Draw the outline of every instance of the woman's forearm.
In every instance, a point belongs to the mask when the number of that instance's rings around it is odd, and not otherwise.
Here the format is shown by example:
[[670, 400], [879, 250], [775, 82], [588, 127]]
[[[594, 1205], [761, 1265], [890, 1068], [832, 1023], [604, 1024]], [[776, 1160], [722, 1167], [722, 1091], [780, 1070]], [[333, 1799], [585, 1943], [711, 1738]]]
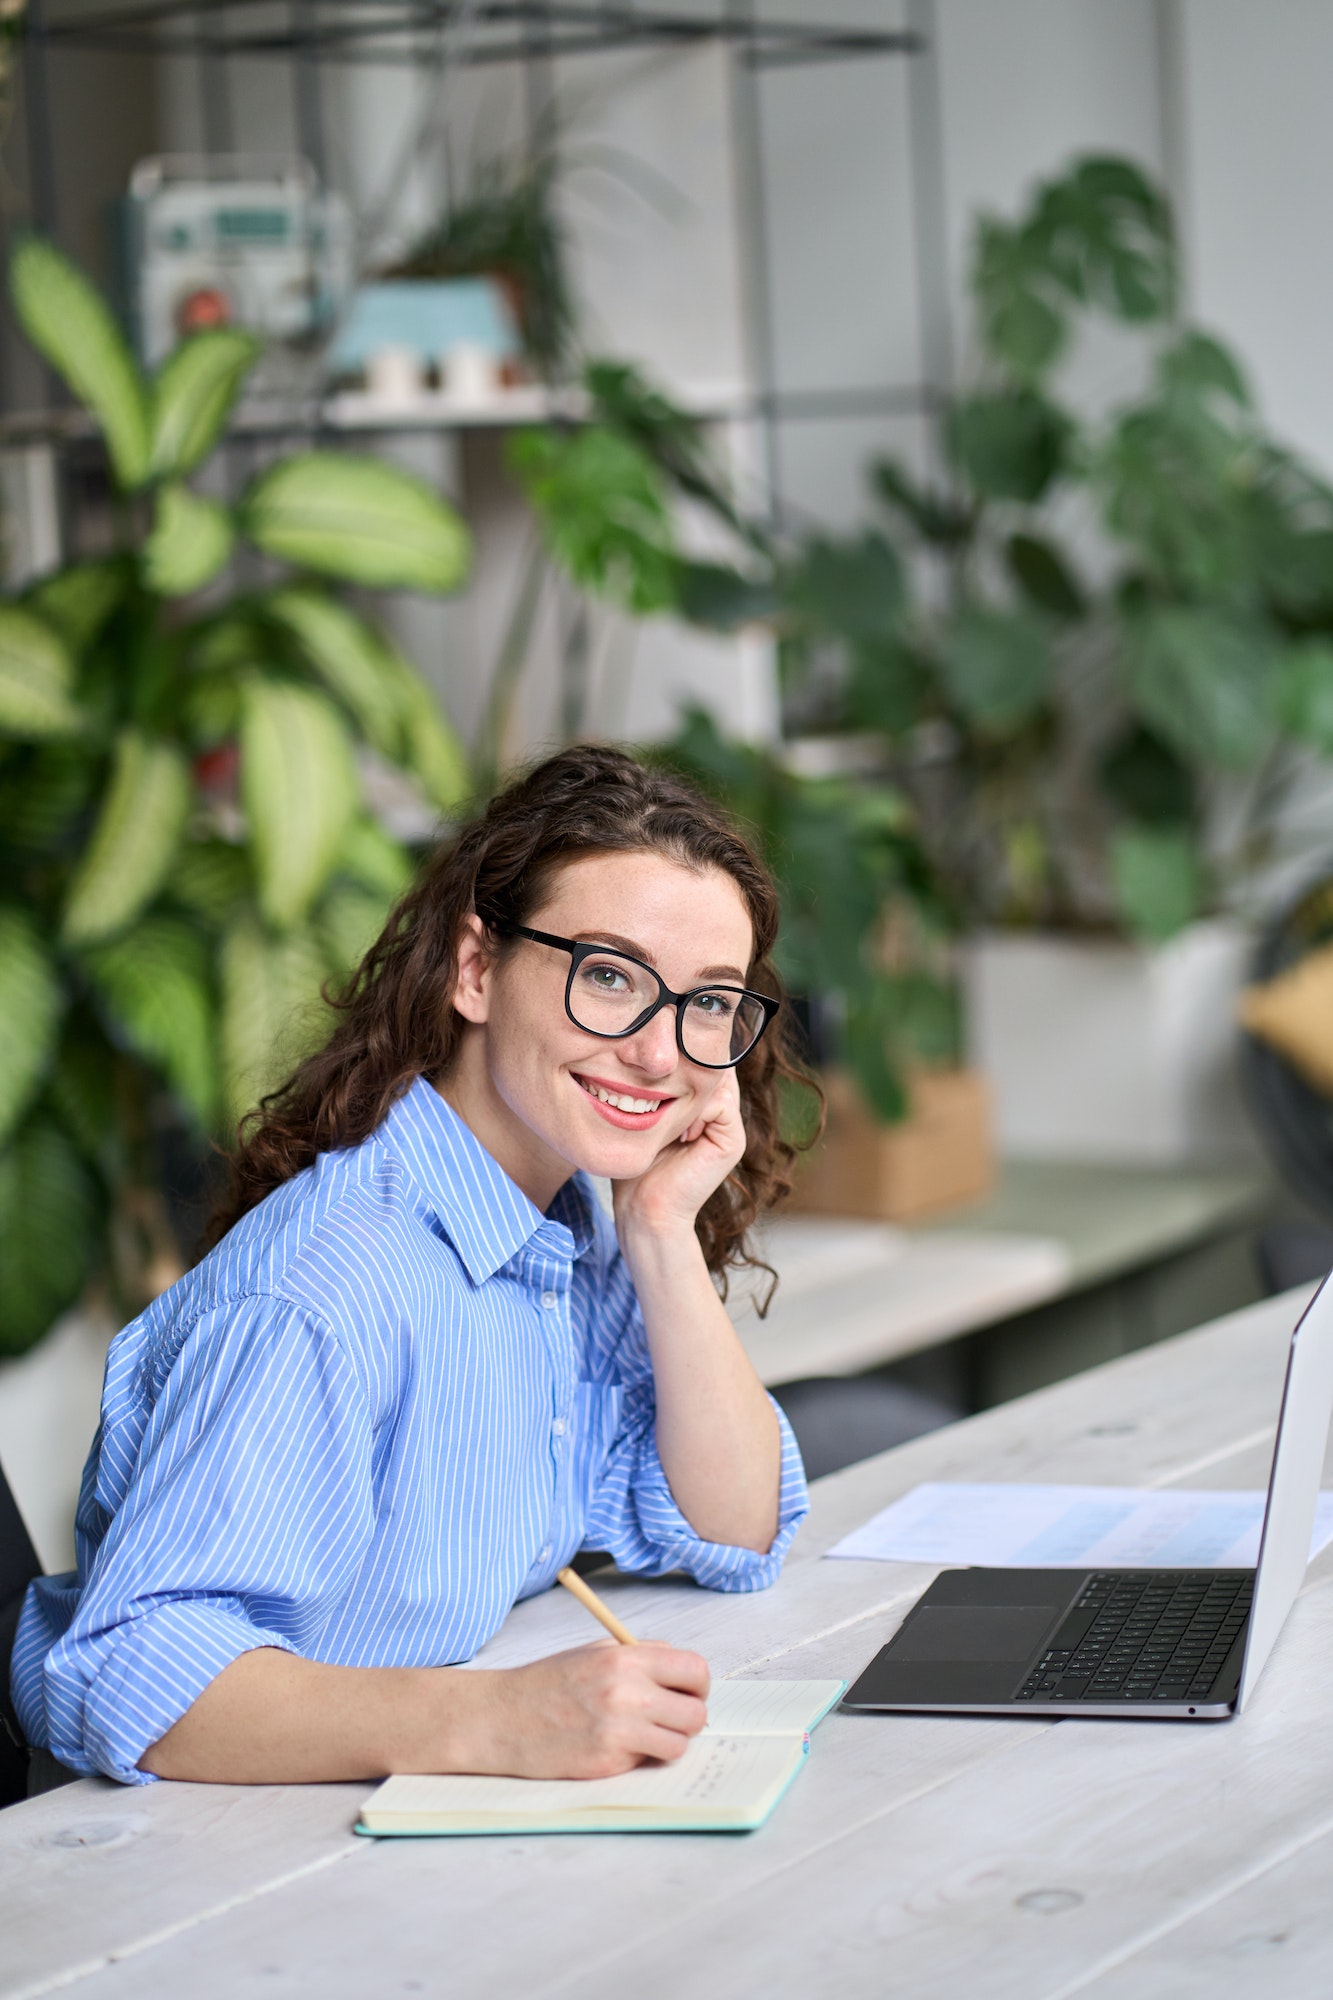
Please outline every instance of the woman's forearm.
[[140, 1769], [162, 1778], [234, 1784], [370, 1781], [396, 1772], [508, 1774], [536, 1778], [585, 1778], [611, 1776], [647, 1759], [666, 1762], [680, 1755], [707, 1718], [708, 1666], [698, 1655], [649, 1642], [626, 1648], [603, 1643], [550, 1656], [515, 1669], [466, 1671], [451, 1667], [353, 1668], [308, 1661], [273, 1647], [257, 1648], [236, 1658], [204, 1689], [190, 1708], [140, 1759]]
[[692, 1228], [686, 1238], [625, 1231], [621, 1239], [643, 1315], [654, 1369], [657, 1451], [677, 1505], [697, 1534], [705, 1540], [767, 1552], [777, 1532], [781, 1473], [780, 1437], [775, 1414], [716, 1292]]
[[223, 1783], [289, 1783], [377, 1779], [394, 1772], [477, 1769], [477, 1739], [490, 1675], [431, 1668], [354, 1668], [311, 1661], [265, 1646], [239, 1656], [205, 1688], [191, 1707], [140, 1760], [141, 1768], [159, 1777]]

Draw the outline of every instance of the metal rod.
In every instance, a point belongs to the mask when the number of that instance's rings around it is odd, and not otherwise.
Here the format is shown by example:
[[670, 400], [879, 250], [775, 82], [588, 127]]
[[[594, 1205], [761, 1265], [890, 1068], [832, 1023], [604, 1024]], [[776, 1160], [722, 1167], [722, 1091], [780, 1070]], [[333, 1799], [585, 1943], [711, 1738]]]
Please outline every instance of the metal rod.
[[203, 45], [199, 52], [198, 73], [204, 151], [211, 155], [225, 155], [234, 152], [234, 127], [231, 113], [230, 66], [225, 52], [212, 27], [206, 23], [201, 29]]
[[917, 291], [921, 371], [924, 379], [941, 398], [953, 390], [955, 378], [953, 319], [947, 253], [948, 237], [944, 150], [934, 0], [907, 0], [907, 18], [926, 52], [922, 61], [913, 65], [907, 75], [909, 156], [911, 164], [911, 209], [917, 272]]
[[29, 208], [32, 222], [41, 233], [53, 238], [58, 235], [58, 210], [47, 60], [50, 38], [43, 0], [28, 0], [23, 48], [24, 92], [29, 188]]
[[[763, 480], [768, 517], [775, 520], [781, 512], [781, 457], [773, 328], [773, 313], [758, 78], [752, 66], [733, 60], [731, 75], [733, 153], [743, 334], [754, 383], [752, 406], [762, 421]], [[753, 0], [727, 0], [734, 19], [753, 21]]]
[[[577, 4], [575, 0], [553, 0], [549, 9], [538, 0], [490, 0], [471, 11], [474, 25], [539, 29], [559, 55], [601, 52], [630, 45], [698, 43], [711, 40], [745, 44], [762, 63], [915, 53], [920, 43], [913, 33], [766, 21], [730, 10], [720, 18]], [[64, 17], [46, 28], [47, 39], [65, 46], [145, 48], [152, 52], [191, 52], [202, 42], [222, 53], [288, 55], [302, 49], [317, 58], [345, 43], [366, 43], [451, 24], [461, 14], [459, 0], [367, 0], [353, 20], [333, 21], [303, 4], [298, 10], [310, 17], [292, 28], [247, 33], [232, 27], [204, 27], [201, 21], [259, 6], [264, 0], [222, 0], [218, 6], [203, 0], [170, 0], [166, 3]], [[513, 41], [475, 47], [465, 59], [474, 63], [522, 60], [529, 40], [523, 35]], [[184, 34], [158, 37], [162, 25], [193, 18], [202, 24]]]
[[292, 83], [298, 148], [313, 168], [320, 186], [324, 186], [327, 179], [327, 150], [319, 65], [316, 51], [317, 17], [312, 0], [293, 0], [292, 19], [296, 41]]

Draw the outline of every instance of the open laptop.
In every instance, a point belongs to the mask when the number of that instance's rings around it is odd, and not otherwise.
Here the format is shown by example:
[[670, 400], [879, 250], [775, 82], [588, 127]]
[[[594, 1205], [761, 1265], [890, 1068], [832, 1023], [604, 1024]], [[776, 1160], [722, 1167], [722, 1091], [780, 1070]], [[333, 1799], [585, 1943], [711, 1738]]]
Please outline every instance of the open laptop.
[[1333, 1278], [1330, 1273], [1301, 1317], [1292, 1336], [1257, 1565], [1254, 1570], [1032, 1570], [969, 1568], [943, 1571], [843, 1699], [846, 1709], [1222, 1720], [1240, 1712], [1251, 1694], [1305, 1575], [1333, 1404]]

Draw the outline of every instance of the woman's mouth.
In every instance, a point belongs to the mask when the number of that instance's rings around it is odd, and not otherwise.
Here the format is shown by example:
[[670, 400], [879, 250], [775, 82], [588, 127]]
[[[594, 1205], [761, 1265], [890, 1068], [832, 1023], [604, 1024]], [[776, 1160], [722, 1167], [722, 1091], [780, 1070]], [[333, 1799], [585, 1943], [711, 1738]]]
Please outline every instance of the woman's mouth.
[[595, 1105], [599, 1113], [609, 1122], [621, 1129], [642, 1130], [651, 1128], [659, 1119], [672, 1100], [670, 1096], [650, 1096], [630, 1092], [575, 1074], [574, 1080]]

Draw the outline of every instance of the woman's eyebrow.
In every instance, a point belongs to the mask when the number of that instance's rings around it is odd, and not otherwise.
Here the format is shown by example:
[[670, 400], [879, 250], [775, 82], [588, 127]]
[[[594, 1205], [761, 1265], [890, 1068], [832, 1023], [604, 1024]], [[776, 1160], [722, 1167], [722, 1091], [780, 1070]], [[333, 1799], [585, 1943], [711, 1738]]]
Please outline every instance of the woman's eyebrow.
[[[657, 961], [649, 949], [636, 941], [605, 930], [580, 931], [574, 934], [577, 941], [602, 943], [636, 958], [657, 970]], [[733, 965], [713, 965], [702, 969], [697, 976], [697, 982], [702, 983], [714, 979], [730, 979], [742, 984], [746, 975], [743, 971]]]

